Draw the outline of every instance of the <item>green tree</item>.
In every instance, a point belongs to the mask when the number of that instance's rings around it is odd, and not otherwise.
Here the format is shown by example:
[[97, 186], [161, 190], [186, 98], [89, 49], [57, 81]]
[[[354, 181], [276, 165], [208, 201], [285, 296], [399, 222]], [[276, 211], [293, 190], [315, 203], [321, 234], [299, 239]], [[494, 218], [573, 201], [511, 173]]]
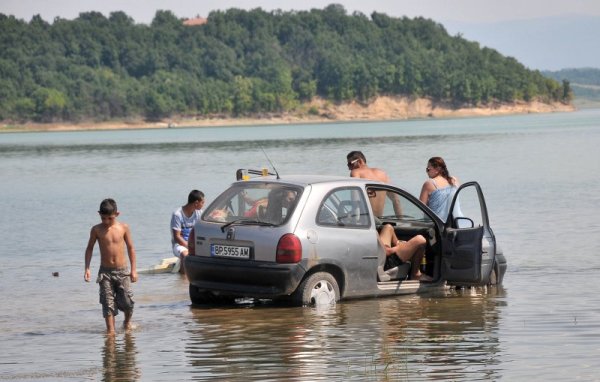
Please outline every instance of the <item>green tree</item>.
[[146, 119], [150, 121], [158, 121], [166, 117], [170, 116], [169, 106], [167, 101], [163, 95], [154, 91], [151, 91], [146, 94], [145, 98], [145, 102], [144, 113]]
[[234, 80], [233, 110], [236, 115], [242, 115], [247, 113], [252, 110], [253, 100], [252, 95], [253, 89], [253, 85], [251, 80], [240, 76], [236, 76]]
[[51, 122], [62, 119], [62, 114], [67, 104], [67, 97], [59, 91], [54, 89], [40, 88], [33, 93], [33, 98], [35, 103], [36, 119], [42, 122]]

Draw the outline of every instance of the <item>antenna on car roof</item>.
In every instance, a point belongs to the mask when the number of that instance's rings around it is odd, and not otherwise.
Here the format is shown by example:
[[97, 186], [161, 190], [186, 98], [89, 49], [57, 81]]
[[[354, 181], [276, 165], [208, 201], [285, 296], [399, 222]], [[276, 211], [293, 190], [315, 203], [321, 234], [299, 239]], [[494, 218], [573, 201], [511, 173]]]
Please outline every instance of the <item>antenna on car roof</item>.
[[277, 170], [265, 151], [261, 145], [260, 147], [261, 149], [269, 163], [273, 169], [276, 175], [276, 178], [279, 179], [280, 179], [280, 177]]

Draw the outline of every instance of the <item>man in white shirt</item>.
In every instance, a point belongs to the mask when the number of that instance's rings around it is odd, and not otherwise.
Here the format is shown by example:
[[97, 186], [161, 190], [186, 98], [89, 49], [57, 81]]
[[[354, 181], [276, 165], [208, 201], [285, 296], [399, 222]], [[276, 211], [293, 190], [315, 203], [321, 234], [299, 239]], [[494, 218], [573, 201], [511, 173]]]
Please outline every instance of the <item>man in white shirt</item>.
[[202, 214], [202, 209], [205, 201], [203, 192], [196, 190], [192, 190], [188, 196], [188, 201], [186, 205], [182, 206], [173, 212], [171, 219], [172, 244], [174, 256], [179, 257], [182, 265], [179, 271], [183, 272], [184, 257], [188, 255], [188, 243], [190, 232]]

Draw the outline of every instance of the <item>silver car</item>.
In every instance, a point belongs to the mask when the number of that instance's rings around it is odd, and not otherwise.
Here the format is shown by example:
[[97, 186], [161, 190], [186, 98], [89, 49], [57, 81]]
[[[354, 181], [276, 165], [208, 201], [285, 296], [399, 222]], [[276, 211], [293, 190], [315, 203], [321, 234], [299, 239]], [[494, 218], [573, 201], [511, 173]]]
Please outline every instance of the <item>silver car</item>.
[[[198, 304], [232, 301], [236, 298], [285, 299], [299, 305], [331, 304], [341, 299], [376, 297], [417, 293], [455, 286], [478, 286], [501, 283], [506, 269], [506, 259], [498, 249], [493, 232], [489, 225], [488, 215], [481, 187], [475, 182], [464, 183], [456, 192], [448, 219], [445, 223], [424, 204], [407, 192], [392, 185], [357, 178], [310, 175], [280, 176], [267, 174], [249, 179], [238, 170], [238, 179], [210, 204], [195, 227], [190, 243], [190, 256], [186, 257], [184, 266], [190, 283], [189, 289], [191, 301]], [[399, 239], [407, 240], [420, 233], [427, 239], [426, 264], [395, 263], [386, 265], [385, 251], [378, 237], [378, 229], [384, 224], [392, 224]], [[375, 217], [369, 199], [381, 193], [386, 195], [382, 214]], [[410, 268], [418, 265], [434, 281], [427, 282], [409, 279]]]

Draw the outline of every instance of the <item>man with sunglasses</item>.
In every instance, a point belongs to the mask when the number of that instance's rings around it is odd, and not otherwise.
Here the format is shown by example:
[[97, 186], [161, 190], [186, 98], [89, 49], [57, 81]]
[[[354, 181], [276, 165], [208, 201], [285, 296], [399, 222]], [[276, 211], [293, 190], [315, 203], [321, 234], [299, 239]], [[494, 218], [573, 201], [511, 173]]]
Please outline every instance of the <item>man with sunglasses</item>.
[[[347, 165], [350, 172], [350, 176], [353, 177], [361, 178], [378, 181], [385, 183], [390, 183], [390, 179], [386, 172], [378, 168], [372, 168], [367, 166], [367, 161], [364, 155], [361, 151], [351, 151], [347, 156]], [[383, 214], [383, 210], [386, 193], [380, 190], [373, 198], [370, 198], [370, 200], [375, 216], [380, 216]], [[399, 212], [399, 205], [394, 204], [395, 210], [397, 206]]]

